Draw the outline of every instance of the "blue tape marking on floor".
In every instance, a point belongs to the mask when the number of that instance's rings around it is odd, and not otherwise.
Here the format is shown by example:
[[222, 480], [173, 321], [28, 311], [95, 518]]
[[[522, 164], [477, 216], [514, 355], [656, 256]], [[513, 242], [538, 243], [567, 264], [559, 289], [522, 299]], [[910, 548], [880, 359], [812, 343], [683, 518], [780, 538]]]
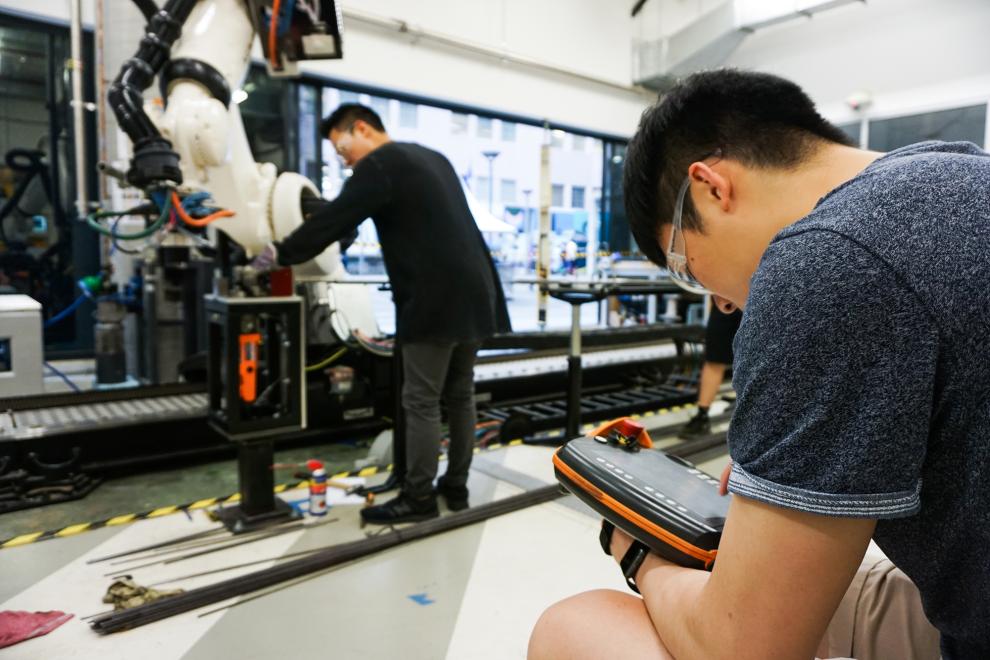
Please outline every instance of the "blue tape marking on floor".
[[413, 594], [408, 596], [409, 599], [418, 604], [423, 606], [432, 604], [436, 601], [430, 599], [426, 593], [419, 594]]

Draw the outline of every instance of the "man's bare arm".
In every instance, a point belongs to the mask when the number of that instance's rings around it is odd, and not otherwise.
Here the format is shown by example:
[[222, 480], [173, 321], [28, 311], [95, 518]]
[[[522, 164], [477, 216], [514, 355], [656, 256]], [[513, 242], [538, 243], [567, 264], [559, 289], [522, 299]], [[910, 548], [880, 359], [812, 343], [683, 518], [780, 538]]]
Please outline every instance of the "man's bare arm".
[[[679, 660], [729, 658], [737, 659], [812, 658], [834, 612], [859, 566], [875, 527], [876, 520], [826, 517], [773, 506], [734, 495], [713, 573], [683, 568], [650, 554], [638, 574], [637, 581], [652, 620], [664, 644]], [[621, 559], [628, 537], [614, 540], [613, 549]]]

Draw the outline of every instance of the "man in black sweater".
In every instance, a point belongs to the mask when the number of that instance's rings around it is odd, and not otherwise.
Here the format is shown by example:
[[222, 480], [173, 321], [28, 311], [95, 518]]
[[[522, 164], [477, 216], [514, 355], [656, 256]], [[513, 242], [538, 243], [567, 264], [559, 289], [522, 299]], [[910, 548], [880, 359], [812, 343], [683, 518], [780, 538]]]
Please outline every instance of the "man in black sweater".
[[404, 377], [402, 401], [406, 419], [407, 469], [400, 496], [384, 504], [362, 510], [366, 522], [385, 524], [423, 520], [439, 515], [433, 483], [437, 472], [441, 435], [440, 399], [446, 404], [450, 431], [447, 472], [436, 485], [452, 511], [468, 507], [467, 476], [473, 452], [476, 418], [473, 388], [473, 368], [478, 347], [485, 337], [511, 330], [504, 296], [491, 256], [471, 214], [458, 177], [449, 161], [441, 154], [416, 144], [392, 142], [376, 112], [360, 104], [343, 104], [321, 123], [321, 133], [329, 138], [342, 160], [354, 172], [334, 201], [304, 200], [305, 223], [281, 242], [270, 245], [252, 262], [260, 270], [304, 263], [356, 229], [369, 216], [376, 226], [396, 308], [396, 339], [401, 349]]

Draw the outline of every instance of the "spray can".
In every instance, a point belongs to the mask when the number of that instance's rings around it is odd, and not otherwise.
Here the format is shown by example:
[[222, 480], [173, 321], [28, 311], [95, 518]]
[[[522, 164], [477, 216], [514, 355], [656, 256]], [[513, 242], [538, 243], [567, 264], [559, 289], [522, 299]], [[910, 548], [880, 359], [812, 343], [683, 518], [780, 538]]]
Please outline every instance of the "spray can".
[[307, 464], [311, 471], [311, 475], [309, 489], [309, 511], [310, 515], [319, 516], [324, 516], [327, 512], [327, 499], [326, 495], [327, 485], [327, 475], [322, 463], [318, 461], [312, 460]]

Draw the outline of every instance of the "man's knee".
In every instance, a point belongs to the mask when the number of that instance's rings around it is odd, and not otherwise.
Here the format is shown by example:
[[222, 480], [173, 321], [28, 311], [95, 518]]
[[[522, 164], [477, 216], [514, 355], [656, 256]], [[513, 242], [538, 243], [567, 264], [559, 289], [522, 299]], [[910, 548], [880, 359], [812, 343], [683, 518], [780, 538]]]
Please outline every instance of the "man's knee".
[[[548, 608], [538, 620], [531, 635], [528, 653], [528, 660], [543, 660], [555, 658], [603, 657], [595, 650], [604, 640], [588, 638], [589, 621], [610, 621], [613, 615], [619, 615], [623, 624], [630, 623], [639, 627], [645, 636], [655, 638], [656, 633], [649, 621], [641, 600], [630, 595], [612, 590], [600, 589], [575, 595], [558, 602]], [[637, 649], [639, 645], [635, 639], [629, 639], [632, 648]], [[613, 642], [604, 642], [606, 646]]]
[[407, 410], [428, 417], [435, 415], [439, 418], [440, 392], [422, 387], [410, 387], [407, 385], [402, 388], [402, 399], [403, 407]]
[[473, 387], [468, 389], [449, 388], [443, 392], [443, 400], [448, 409], [468, 409], [474, 406], [474, 393]]
[[573, 626], [580, 621], [579, 612], [586, 609], [584, 603], [592, 592], [586, 592], [568, 598], [551, 605], [538, 619], [531, 634], [528, 650], [528, 660], [541, 660], [567, 657], [566, 650], [566, 641], [569, 635], [573, 633]]

